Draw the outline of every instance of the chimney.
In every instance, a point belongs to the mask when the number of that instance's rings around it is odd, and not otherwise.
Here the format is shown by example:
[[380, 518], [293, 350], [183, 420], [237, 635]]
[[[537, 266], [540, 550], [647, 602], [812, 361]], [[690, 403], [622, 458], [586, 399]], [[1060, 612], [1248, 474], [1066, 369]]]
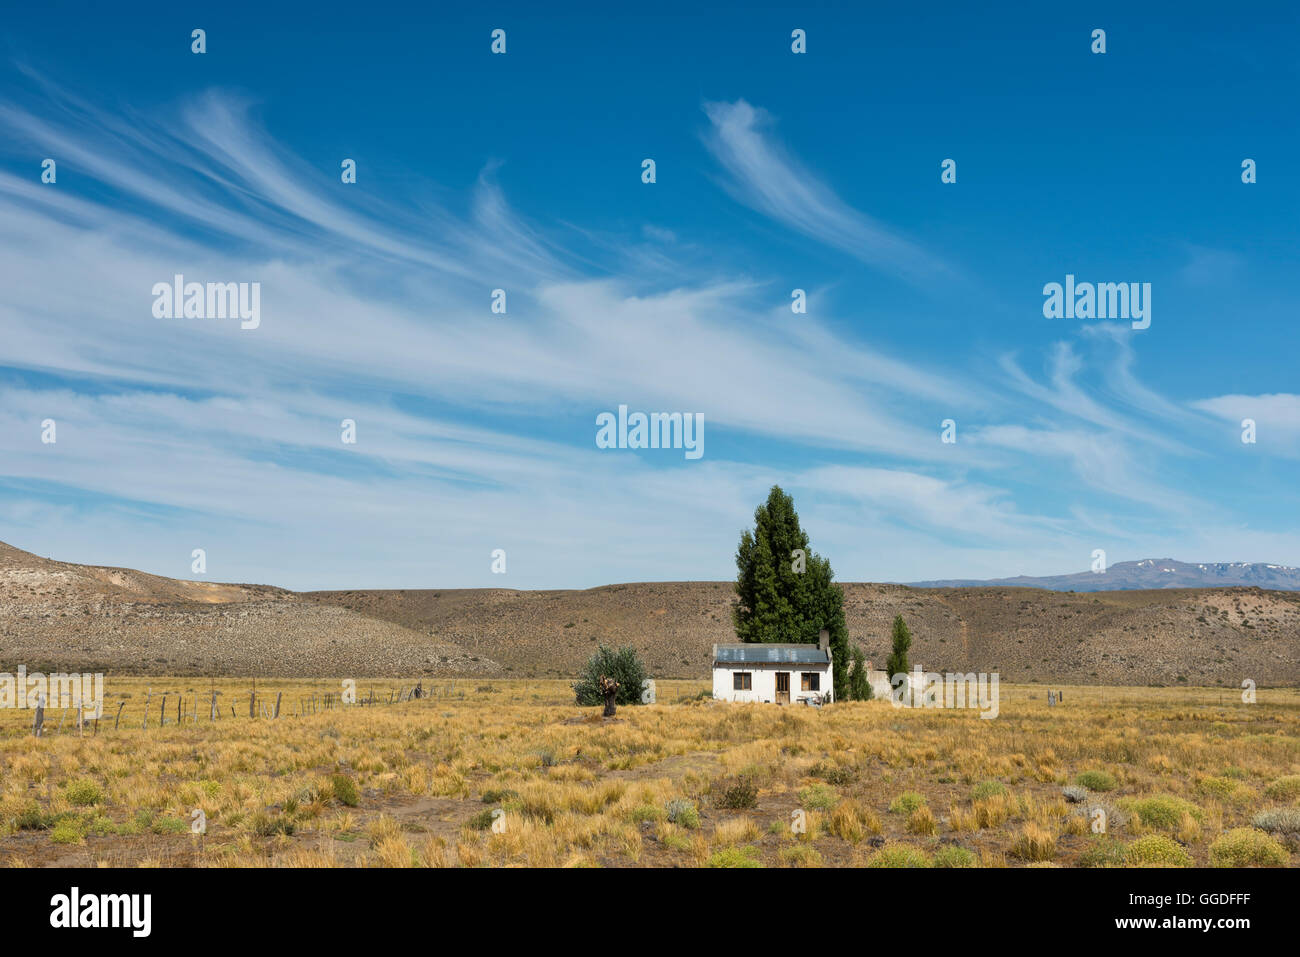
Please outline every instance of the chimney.
[[823, 651], [829, 651], [829, 631], [824, 628], [820, 630], [819, 637], [819, 643], [818, 647]]

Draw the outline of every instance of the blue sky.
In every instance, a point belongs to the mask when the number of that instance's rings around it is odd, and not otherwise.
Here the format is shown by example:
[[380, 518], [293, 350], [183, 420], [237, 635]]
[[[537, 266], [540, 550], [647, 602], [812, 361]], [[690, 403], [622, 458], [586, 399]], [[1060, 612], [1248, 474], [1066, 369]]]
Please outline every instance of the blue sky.
[[[920, 11], [664, 4], [634, 14], [578, 5], [343, 6], [135, 5], [130, 12], [53, 3], [8, 12], [0, 70], [0, 539], [41, 554], [190, 578], [192, 549], [207, 551], [207, 577], [300, 587], [585, 587], [613, 581], [732, 578], [737, 537], [773, 482], [791, 490], [815, 545], [844, 581], [982, 577], [1083, 571], [1099, 547], [1111, 562], [1146, 557], [1300, 564], [1300, 418], [1295, 297], [1300, 191], [1295, 7], [1255, 5], [1237, 17], [1187, 4], [1173, 17], [1117, 4], [929, 5]], [[189, 280], [261, 283], [261, 325], [153, 317], [151, 288], [180, 272]], [[595, 417], [618, 408], [703, 414], [706, 454], [596, 448]], [[1078, 281], [1151, 283], [1151, 324], [1043, 317], [1044, 284]], [[507, 54], [490, 54], [492, 29], [506, 29]], [[357, 421], [356, 445], [340, 442], [341, 419]], [[207, 53], [190, 53], [193, 28], [207, 30]], [[494, 288], [507, 290], [507, 315], [490, 312]], [[791, 313], [792, 289], [807, 290], [807, 314]], [[807, 54], [790, 52], [792, 29], [807, 31]], [[340, 183], [342, 159], [357, 161], [357, 183]], [[1241, 183], [1242, 159], [1257, 161], [1258, 183]], [[955, 159], [957, 183], [940, 183], [940, 162]], [[941, 421], [957, 421], [957, 443], [940, 442]], [[1107, 53], [1090, 52], [1093, 29], [1106, 30]], [[1256, 420], [1257, 442], [1242, 443], [1241, 419]], [[40, 182], [44, 158], [57, 161], [57, 182]], [[492, 574], [492, 550], [506, 550], [506, 574]], [[657, 182], [641, 182], [642, 159], [655, 159]], [[57, 422], [57, 442], [41, 443], [44, 419]]]

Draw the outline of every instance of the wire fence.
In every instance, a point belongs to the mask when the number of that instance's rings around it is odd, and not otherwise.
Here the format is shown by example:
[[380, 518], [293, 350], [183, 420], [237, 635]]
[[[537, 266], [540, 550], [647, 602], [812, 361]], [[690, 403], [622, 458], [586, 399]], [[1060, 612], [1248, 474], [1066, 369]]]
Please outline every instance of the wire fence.
[[[227, 693], [214, 688], [204, 693], [160, 693], [155, 711], [152, 688], [147, 689], [142, 709], [128, 709], [129, 700], [120, 701], [110, 723], [113, 731], [138, 727], [142, 730], [226, 720], [225, 709], [229, 709], [229, 718], [273, 721], [291, 717], [305, 717], [329, 711], [357, 708], [387, 707], [421, 699], [442, 700], [463, 700], [466, 696], [464, 688], [456, 691], [457, 678], [446, 684], [433, 683], [427, 688], [421, 682], [377, 691], [372, 687], [363, 693], [352, 689], [339, 692], [290, 692], [291, 700], [286, 703], [284, 690], [261, 694], [255, 687], [245, 695], [237, 694], [225, 701]], [[98, 735], [102, 721], [108, 728], [108, 718], [103, 708], [87, 707], [79, 698], [62, 692], [48, 709], [42, 695], [34, 710], [32, 735], [64, 734], [64, 727], [71, 716], [70, 733]], [[52, 727], [47, 712], [56, 708], [61, 712], [58, 724]]]

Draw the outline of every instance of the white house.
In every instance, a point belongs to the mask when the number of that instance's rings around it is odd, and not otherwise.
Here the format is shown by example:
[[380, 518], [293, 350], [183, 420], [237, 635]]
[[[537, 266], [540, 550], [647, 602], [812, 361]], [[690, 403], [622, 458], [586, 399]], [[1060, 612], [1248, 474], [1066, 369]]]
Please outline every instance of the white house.
[[737, 702], [793, 703], [819, 696], [823, 702], [833, 701], [832, 658], [827, 633], [823, 631], [819, 645], [802, 644], [752, 643], [718, 644], [713, 645], [713, 699]]

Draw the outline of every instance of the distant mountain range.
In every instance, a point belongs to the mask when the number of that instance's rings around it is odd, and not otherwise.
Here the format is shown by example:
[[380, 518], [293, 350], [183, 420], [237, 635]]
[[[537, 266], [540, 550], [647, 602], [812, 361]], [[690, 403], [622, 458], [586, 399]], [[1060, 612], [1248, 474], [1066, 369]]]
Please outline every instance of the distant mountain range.
[[1271, 590], [1300, 591], [1300, 568], [1273, 564], [1240, 562], [1222, 563], [1188, 563], [1167, 558], [1115, 563], [1099, 574], [1090, 571], [1054, 576], [1024, 576], [987, 580], [938, 580], [908, 583], [913, 587], [952, 588], [1001, 586], [1038, 588], [1051, 590], [1085, 592], [1179, 588], [1232, 587], [1257, 587]]

